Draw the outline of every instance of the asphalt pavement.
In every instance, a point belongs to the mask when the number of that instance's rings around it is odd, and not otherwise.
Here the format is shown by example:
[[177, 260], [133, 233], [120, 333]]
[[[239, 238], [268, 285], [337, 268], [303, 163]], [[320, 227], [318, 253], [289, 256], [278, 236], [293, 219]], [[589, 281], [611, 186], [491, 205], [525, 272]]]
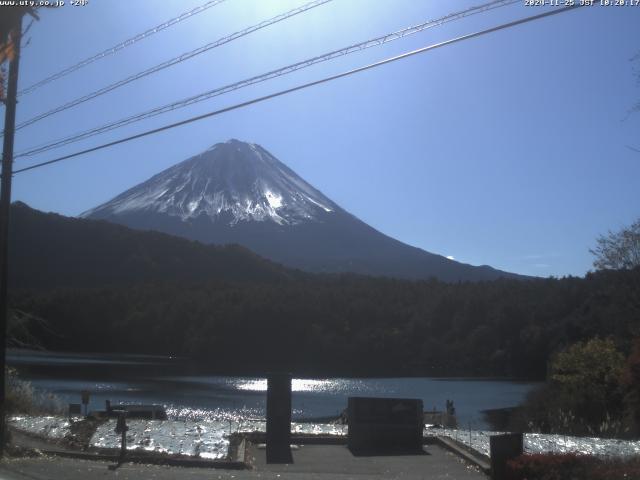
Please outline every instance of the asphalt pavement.
[[250, 468], [246, 470], [228, 470], [204, 468], [190, 468], [126, 463], [114, 470], [110, 469], [114, 465], [108, 462], [73, 459], [51, 456], [45, 457], [4, 459], [0, 464], [0, 480], [71, 480], [100, 479], [136, 480], [213, 479], [276, 479], [280, 480], [299, 479], [303, 480], [390, 479], [416, 480], [420, 479], [439, 480], [487, 480], [488, 477], [456, 455], [437, 445], [427, 445], [421, 454], [400, 455], [355, 456], [343, 445], [305, 445], [293, 450], [293, 464], [265, 464], [265, 450], [254, 445], [248, 449], [247, 458]]

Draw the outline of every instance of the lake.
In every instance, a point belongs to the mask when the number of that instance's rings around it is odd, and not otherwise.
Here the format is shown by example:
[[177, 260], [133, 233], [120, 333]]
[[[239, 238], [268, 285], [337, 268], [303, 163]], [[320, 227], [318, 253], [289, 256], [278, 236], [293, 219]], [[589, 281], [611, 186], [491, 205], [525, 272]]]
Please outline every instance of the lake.
[[[36, 389], [55, 394], [64, 403], [80, 403], [80, 392], [87, 389], [90, 393], [89, 410], [105, 409], [105, 401], [136, 403], [155, 403], [165, 405], [169, 418], [191, 420], [235, 420], [264, 418], [266, 403], [266, 382], [265, 378], [211, 375], [206, 373], [206, 366], [194, 364], [178, 358], [137, 355], [47, 353], [25, 350], [8, 350], [6, 363], [18, 369], [22, 379], [31, 382]], [[453, 400], [459, 424], [461, 428], [484, 429], [488, 427], [482, 415], [482, 410], [516, 406], [537, 383], [488, 379], [395, 377], [390, 378], [295, 378], [292, 383], [293, 419], [298, 420], [336, 415], [346, 408], [348, 396], [369, 396], [423, 399], [425, 411], [434, 408], [444, 411], [447, 398]]]

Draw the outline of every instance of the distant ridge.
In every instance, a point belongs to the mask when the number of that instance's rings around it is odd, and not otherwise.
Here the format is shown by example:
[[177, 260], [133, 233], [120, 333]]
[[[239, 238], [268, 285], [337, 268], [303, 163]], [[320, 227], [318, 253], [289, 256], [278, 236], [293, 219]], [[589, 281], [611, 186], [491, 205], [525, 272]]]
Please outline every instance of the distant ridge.
[[17, 201], [11, 208], [10, 251], [9, 273], [11, 289], [122, 286], [151, 282], [184, 283], [210, 281], [241, 282], [276, 282], [293, 280], [304, 275], [262, 258], [245, 248], [237, 245], [221, 247], [203, 244], [157, 232], [142, 232], [106, 222], [65, 217], [57, 214], [41, 212]]
[[446, 281], [477, 281], [501, 278], [527, 278], [485, 266], [471, 266], [410, 246], [381, 233], [347, 212], [300, 177], [261, 146], [233, 139], [215, 145], [203, 152], [169, 168], [101, 205], [82, 214], [84, 218], [106, 220], [142, 230], [155, 230], [210, 244], [238, 243], [265, 257], [288, 266], [314, 272], [345, 272], [413, 279], [435, 278]]

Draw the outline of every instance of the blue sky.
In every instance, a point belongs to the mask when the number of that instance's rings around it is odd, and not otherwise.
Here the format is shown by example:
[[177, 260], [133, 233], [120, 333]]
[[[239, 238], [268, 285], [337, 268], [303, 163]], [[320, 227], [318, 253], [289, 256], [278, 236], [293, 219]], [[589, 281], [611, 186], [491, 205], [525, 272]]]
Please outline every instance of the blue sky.
[[[107, 200], [156, 173], [229, 137], [258, 143], [347, 210], [379, 230], [409, 244], [471, 264], [488, 264], [504, 270], [539, 276], [584, 275], [592, 266], [589, 251], [598, 235], [631, 223], [640, 216], [640, 154], [629, 147], [640, 149], [640, 114], [627, 114], [640, 97], [632, 57], [640, 51], [640, 6], [584, 8], [460, 43], [241, 110], [14, 177], [13, 197], [39, 209], [74, 216]], [[17, 151], [198, 93], [483, 2], [419, 0], [337, 0], [250, 35], [21, 130], [16, 136]], [[18, 122], [177, 55], [305, 3], [301, 1], [229, 0], [19, 99]], [[87, 6], [46, 10], [30, 30], [21, 61], [21, 88], [204, 2], [200, 0], [90, 0]], [[524, 2], [454, 22], [388, 44], [360, 52], [36, 157], [17, 160], [17, 168], [339, 72], [503, 22], [545, 11], [539, 7], [525, 7]]]

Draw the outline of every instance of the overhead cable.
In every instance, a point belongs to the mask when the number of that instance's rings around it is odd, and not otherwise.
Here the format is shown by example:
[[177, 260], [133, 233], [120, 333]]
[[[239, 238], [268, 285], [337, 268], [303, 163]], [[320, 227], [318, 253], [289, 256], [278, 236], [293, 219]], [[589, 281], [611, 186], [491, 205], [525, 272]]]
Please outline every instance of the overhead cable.
[[99, 89], [88, 94], [84, 95], [20, 123], [16, 126], [16, 130], [24, 128], [52, 115], [59, 113], [105, 94], [123, 86], [169, 67], [185, 61], [205, 52], [223, 45], [279, 22], [287, 19], [329, 2], [333, 0], [314, 0], [306, 4], [232, 34], [185, 53]]
[[544, 18], [580, 8], [585, 5], [575, 5], [566, 7], [558, 8], [539, 14], [527, 17], [445, 41], [427, 46], [348, 71], [303, 84], [267, 95], [180, 121], [157, 128], [109, 142], [87, 149], [15, 170], [13, 174], [29, 171], [110, 147], [198, 121], [207, 118], [219, 115], [291, 93], [358, 73], [436, 49], [466, 40], [534, 21]]
[[25, 88], [18, 92], [18, 96], [28, 94], [45, 85], [72, 73], [90, 64], [103, 58], [116, 53], [123, 49], [132, 45], [150, 36], [198, 14], [227, 0], [210, 0], [203, 4], [179, 15], [132, 37], [116, 45], [83, 60], [43, 79]]
[[333, 51], [270, 71], [266, 73], [220, 87], [139, 113], [110, 123], [81, 132], [35, 147], [31, 147], [17, 154], [15, 158], [31, 156], [53, 149], [58, 148], [103, 133], [174, 110], [185, 107], [252, 85], [294, 72], [313, 65], [376, 46], [382, 45], [431, 28], [472, 15], [520, 2], [520, 0], [494, 0], [487, 3], [450, 14], [437, 19], [428, 21]]

